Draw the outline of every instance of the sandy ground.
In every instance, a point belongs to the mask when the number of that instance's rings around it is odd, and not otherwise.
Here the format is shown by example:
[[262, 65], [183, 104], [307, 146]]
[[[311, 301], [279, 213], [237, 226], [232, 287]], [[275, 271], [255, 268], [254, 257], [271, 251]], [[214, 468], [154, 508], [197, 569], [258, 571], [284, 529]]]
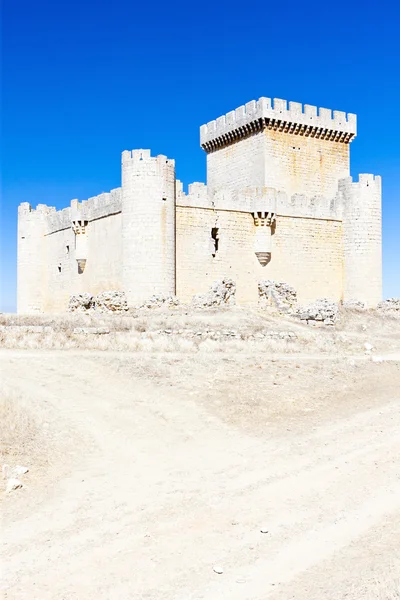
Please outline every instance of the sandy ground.
[[[169, 357], [171, 375], [151, 356], [145, 366], [133, 357], [83, 352], [0, 350], [0, 381], [26, 398], [50, 431], [57, 433], [53, 462], [43, 470], [33, 457], [24, 488], [2, 498], [2, 590], [6, 600], [119, 600], [123, 599], [204, 600], [320, 600], [396, 598], [391, 585], [400, 572], [400, 383], [398, 355], [389, 362], [372, 362], [370, 357], [330, 359], [316, 356], [276, 356], [261, 363], [253, 358], [211, 357], [209, 363], [184, 362], [177, 357]], [[181, 385], [176, 373], [187, 370], [197, 376]], [[223, 573], [213, 572], [216, 565]]]

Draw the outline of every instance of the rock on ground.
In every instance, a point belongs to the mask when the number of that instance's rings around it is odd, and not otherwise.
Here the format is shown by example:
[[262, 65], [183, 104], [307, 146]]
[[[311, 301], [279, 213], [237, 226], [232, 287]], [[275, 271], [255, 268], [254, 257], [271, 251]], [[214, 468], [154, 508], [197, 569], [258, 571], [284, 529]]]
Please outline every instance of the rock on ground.
[[13, 476], [17, 478], [18, 477], [26, 474], [29, 472], [29, 468], [24, 466], [18, 465], [14, 467], [11, 472]]
[[343, 308], [347, 310], [358, 311], [362, 311], [366, 309], [366, 307], [365, 303], [359, 300], [355, 299], [351, 299], [347, 300], [342, 303]]
[[10, 493], [10, 492], [18, 489], [23, 487], [23, 485], [21, 481], [15, 478], [11, 478], [9, 479], [8, 479], [6, 487], [6, 493]]
[[193, 297], [192, 303], [193, 307], [198, 308], [215, 307], [220, 306], [233, 305], [235, 304], [236, 284], [233, 280], [225, 278], [221, 280], [214, 282], [209, 291], [205, 294], [200, 294]]
[[171, 307], [180, 305], [178, 298], [172, 295], [164, 295], [160, 294], [152, 296], [142, 304], [136, 308], [139, 308], [137, 309], [150, 308]]
[[338, 318], [339, 309], [338, 304], [326, 298], [321, 298], [306, 306], [303, 306], [297, 309], [296, 314], [297, 317], [308, 322], [322, 322], [328, 325], [334, 324]]
[[128, 306], [126, 297], [124, 292], [120, 291], [104, 291], [96, 296], [95, 301], [95, 307], [96, 311], [108, 313], [119, 312], [123, 312], [128, 310]]
[[73, 329], [73, 334], [84, 335], [106, 335], [110, 333], [110, 329], [106, 327], [78, 327]]
[[71, 296], [69, 301], [68, 310], [70, 312], [86, 312], [90, 310], [94, 310], [95, 306], [95, 299], [91, 294], [87, 293], [83, 293], [81, 294], [76, 294]]
[[280, 312], [291, 312], [297, 302], [297, 294], [296, 290], [285, 282], [279, 282], [271, 280], [263, 280], [258, 283], [259, 304], [266, 306], [275, 306]]
[[100, 293], [95, 297], [89, 293], [76, 294], [71, 296], [69, 301], [68, 310], [70, 312], [91, 312], [96, 311], [102, 313], [106, 313], [123, 312], [128, 310], [128, 306], [125, 293], [120, 291], [106, 291]]
[[389, 298], [379, 303], [377, 307], [377, 310], [383, 313], [391, 314], [400, 315], [400, 298]]

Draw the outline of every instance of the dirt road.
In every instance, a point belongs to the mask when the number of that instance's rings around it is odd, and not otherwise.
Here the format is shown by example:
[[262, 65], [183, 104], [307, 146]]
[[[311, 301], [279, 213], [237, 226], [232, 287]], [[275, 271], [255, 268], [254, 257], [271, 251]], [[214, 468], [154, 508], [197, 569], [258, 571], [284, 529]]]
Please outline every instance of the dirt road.
[[[3, 589], [7, 600], [118, 600], [125, 599], [190, 600], [265, 600], [303, 600], [379, 598], [374, 584], [392, 580], [400, 570], [399, 536], [400, 532], [400, 391], [382, 399], [376, 408], [351, 415], [295, 435], [287, 430], [270, 437], [267, 424], [264, 438], [253, 436], [223, 422], [194, 399], [169, 386], [165, 388], [115, 372], [86, 353], [44, 352], [0, 351], [0, 378], [6, 385], [20, 391], [32, 405], [45, 412], [53, 428], [61, 427], [72, 447], [60, 464], [61, 477], [54, 483], [46, 478], [4, 499], [3, 546]], [[28, 511], [23, 506], [37, 495], [41, 502]], [[224, 573], [213, 572], [217, 565]]]

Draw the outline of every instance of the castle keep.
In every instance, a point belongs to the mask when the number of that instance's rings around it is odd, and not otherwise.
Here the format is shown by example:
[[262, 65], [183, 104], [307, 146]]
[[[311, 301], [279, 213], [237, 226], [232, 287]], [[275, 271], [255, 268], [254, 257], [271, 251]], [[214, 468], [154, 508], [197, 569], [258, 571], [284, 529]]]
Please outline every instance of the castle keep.
[[327, 297], [335, 301], [356, 299], [374, 307], [381, 299], [381, 178], [367, 174], [360, 175], [356, 183], [350, 176], [350, 144], [356, 135], [356, 115], [345, 113], [277, 99], [260, 98], [200, 127], [200, 143], [207, 155], [207, 184], [192, 183], [185, 194], [180, 181], [175, 178], [175, 162], [163, 155], [152, 157], [149, 150], [123, 151], [121, 187], [84, 201], [72, 200], [70, 207], [60, 210], [40, 204], [34, 210], [26, 201], [18, 207], [18, 313], [66, 311], [70, 295], [83, 292], [94, 294], [108, 290], [124, 290], [130, 305], [140, 304], [154, 294], [175, 295], [186, 303], [196, 294], [206, 292], [214, 281], [228, 277], [237, 283], [237, 303], [258, 302], [258, 281], [269, 279], [287, 282], [296, 289], [301, 303]]

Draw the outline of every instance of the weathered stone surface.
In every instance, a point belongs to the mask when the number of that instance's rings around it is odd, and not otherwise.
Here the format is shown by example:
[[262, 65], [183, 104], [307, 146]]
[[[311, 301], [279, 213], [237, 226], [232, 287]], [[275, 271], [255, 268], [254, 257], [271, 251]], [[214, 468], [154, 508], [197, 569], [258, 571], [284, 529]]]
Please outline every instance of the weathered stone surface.
[[102, 313], [107, 313], [124, 312], [128, 310], [127, 300], [123, 291], [106, 291], [99, 294], [95, 297], [89, 293], [84, 293], [71, 296], [69, 301], [68, 312], [81, 312], [83, 313], [96, 311]]
[[171, 330], [173, 329], [162, 329], [155, 331], [147, 331], [142, 333], [143, 337], [152, 337], [155, 333], [159, 335], [176, 336], [178, 335], [187, 338], [198, 338], [216, 340], [225, 340], [234, 339], [253, 340], [276, 339], [291, 341], [297, 340], [297, 335], [291, 331], [278, 331], [266, 330], [260, 331], [256, 334], [244, 332], [240, 332], [235, 330], [217, 330], [207, 329], [203, 331], [196, 331], [189, 329]]
[[93, 296], [89, 293], [84, 293], [80, 294], [77, 294], [70, 297], [68, 308], [68, 312], [86, 312], [90, 310], [94, 310], [95, 306], [95, 300]]
[[366, 309], [366, 307], [365, 303], [359, 300], [355, 299], [350, 299], [348, 300], [343, 302], [342, 305], [344, 309], [354, 311], [362, 311]]
[[123, 312], [128, 310], [128, 306], [126, 297], [124, 292], [120, 291], [106, 291], [97, 295], [95, 299], [95, 307], [96, 311], [106, 313]]
[[377, 309], [380, 312], [390, 314], [399, 315], [400, 317], [400, 298], [390, 298], [383, 301], [378, 304]]
[[299, 307], [296, 312], [296, 316], [302, 320], [313, 322], [323, 322], [328, 325], [331, 325], [335, 323], [338, 317], [338, 313], [339, 309], [338, 304], [326, 298], [322, 298], [307, 306]]
[[158, 295], [152, 295], [149, 299], [139, 306], [137, 308], [141, 309], [146, 308], [152, 309], [153, 308], [168, 307], [179, 306], [179, 299], [175, 296], [169, 296], [160, 294]]
[[202, 308], [234, 305], [235, 303], [236, 285], [234, 281], [230, 279], [225, 278], [219, 281], [214, 282], [210, 289], [206, 294], [196, 295], [193, 297], [192, 304], [195, 308]]
[[105, 327], [78, 327], [73, 330], [74, 335], [75, 334], [86, 335], [105, 335], [110, 333], [110, 329], [109, 329]]
[[285, 282], [279, 282], [270, 280], [259, 281], [258, 285], [259, 301], [261, 305], [268, 306], [274, 306], [282, 312], [291, 312], [294, 308], [297, 302], [297, 295], [296, 290]]

